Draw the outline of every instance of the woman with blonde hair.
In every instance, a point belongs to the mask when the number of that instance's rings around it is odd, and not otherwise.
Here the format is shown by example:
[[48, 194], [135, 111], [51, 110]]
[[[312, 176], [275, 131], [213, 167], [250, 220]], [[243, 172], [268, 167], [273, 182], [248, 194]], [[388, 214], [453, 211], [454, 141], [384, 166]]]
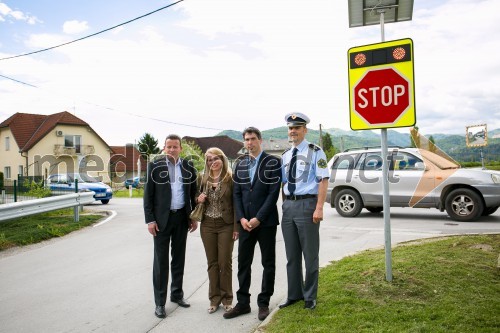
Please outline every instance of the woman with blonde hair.
[[233, 245], [239, 234], [233, 210], [233, 183], [231, 170], [226, 156], [220, 148], [208, 148], [205, 154], [205, 170], [200, 182], [199, 187], [201, 192], [197, 198], [198, 203], [204, 202], [206, 207], [201, 223], [200, 232], [207, 258], [209, 282], [209, 295], [210, 305], [207, 312], [212, 313], [218, 310], [220, 304], [222, 304], [226, 313], [232, 309], [233, 294], [232, 285], [232, 259]]

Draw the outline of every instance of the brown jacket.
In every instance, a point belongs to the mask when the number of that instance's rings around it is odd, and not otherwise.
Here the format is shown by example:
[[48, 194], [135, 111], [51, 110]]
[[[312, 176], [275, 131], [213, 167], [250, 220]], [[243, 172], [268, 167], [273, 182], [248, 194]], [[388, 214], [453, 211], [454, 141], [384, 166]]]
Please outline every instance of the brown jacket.
[[[234, 231], [238, 231], [238, 228], [236, 220], [235, 215], [233, 204], [233, 182], [232, 177], [229, 182], [223, 182], [221, 185], [221, 195], [222, 217], [223, 221], [227, 224], [234, 224]], [[200, 183], [203, 176], [200, 173], [199, 181]], [[205, 185], [203, 185], [203, 192], [207, 193], [206, 192]], [[198, 187], [201, 188], [201, 186]]]

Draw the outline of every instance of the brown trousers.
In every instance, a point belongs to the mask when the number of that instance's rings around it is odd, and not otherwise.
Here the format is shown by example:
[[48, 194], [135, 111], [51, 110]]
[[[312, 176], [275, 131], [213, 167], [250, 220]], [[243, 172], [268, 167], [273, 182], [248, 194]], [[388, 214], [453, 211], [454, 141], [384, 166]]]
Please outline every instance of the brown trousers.
[[232, 238], [234, 225], [225, 223], [221, 218], [214, 219], [204, 216], [200, 229], [201, 238], [203, 242], [207, 259], [208, 269], [207, 269], [209, 280], [209, 295], [210, 305], [217, 306], [222, 303], [224, 305], [231, 305], [233, 300], [232, 277], [232, 255], [234, 242]]

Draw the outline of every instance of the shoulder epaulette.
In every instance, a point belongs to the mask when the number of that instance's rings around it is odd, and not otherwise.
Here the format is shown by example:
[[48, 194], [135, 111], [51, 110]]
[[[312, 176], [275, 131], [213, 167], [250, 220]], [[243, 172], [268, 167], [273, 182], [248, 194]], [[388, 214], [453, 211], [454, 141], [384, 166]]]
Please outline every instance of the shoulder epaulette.
[[312, 143], [309, 143], [308, 147], [310, 148], [308, 149], [313, 149], [315, 151], [319, 151], [321, 148], [318, 146]]
[[282, 154], [283, 155], [292, 148], [289, 148], [285, 150]]

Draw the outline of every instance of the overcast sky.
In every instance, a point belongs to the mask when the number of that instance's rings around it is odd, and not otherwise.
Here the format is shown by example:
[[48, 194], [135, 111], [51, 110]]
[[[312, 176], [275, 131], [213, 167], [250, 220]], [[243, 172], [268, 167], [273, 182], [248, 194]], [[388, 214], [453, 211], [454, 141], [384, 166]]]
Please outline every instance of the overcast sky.
[[[29, 84], [23, 84], [0, 77], [0, 122], [16, 112], [47, 114], [69, 111], [89, 123], [109, 145], [121, 145], [139, 139], [144, 132], [149, 132], [162, 141], [168, 133], [195, 136], [211, 136], [223, 129], [241, 130], [248, 126], [256, 126], [263, 130], [285, 125], [284, 117], [287, 112], [303, 112], [311, 118], [310, 128], [334, 128], [349, 129], [347, 50], [352, 47], [380, 42], [380, 26], [348, 28], [347, 0], [278, 1], [274, 0], [185, 0], [173, 6], [118, 28], [66, 46], [28, 56], [0, 61], [0, 74]], [[490, 130], [500, 128], [500, 64], [497, 60], [500, 47], [499, 0], [415, 0], [412, 21], [385, 25], [386, 40], [412, 38], [414, 42], [417, 125], [423, 134], [444, 133], [465, 134], [465, 126], [487, 123]], [[84, 1], [28, 0], [0, 0], [0, 58], [31, 52], [77, 39], [114, 26], [175, 2], [156, 0], [88, 0]]]

